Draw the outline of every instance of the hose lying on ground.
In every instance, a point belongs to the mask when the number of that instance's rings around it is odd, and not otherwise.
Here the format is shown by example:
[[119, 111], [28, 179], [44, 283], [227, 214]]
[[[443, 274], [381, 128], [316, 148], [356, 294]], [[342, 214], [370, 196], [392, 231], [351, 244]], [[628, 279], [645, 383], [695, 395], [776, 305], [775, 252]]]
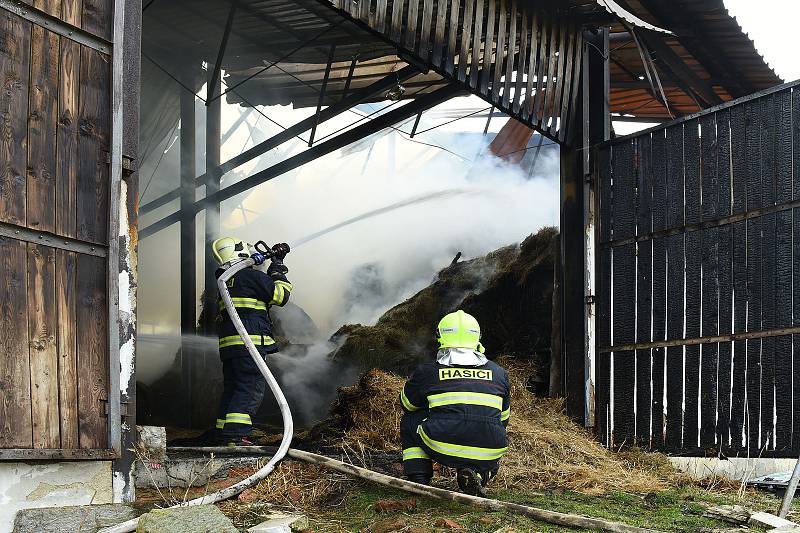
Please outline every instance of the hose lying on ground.
[[[502, 511], [516, 513], [540, 521], [568, 527], [601, 530], [616, 533], [660, 533], [655, 530], [626, 525], [622, 523], [570, 514], [555, 512], [520, 504], [473, 496], [403, 480], [320, 455], [291, 448], [286, 455], [290, 458], [310, 463], [322, 465], [333, 470], [358, 477], [362, 479], [415, 494], [453, 502], [493, 511]], [[191, 451], [209, 453], [257, 454], [262, 453], [268, 454], [274, 451], [275, 447], [209, 447], [193, 448], [185, 447], [167, 448], [173, 451]]]
[[[276, 380], [252, 341], [248, 333], [244, 327], [231, 299], [226, 283], [231, 277], [241, 270], [254, 265], [255, 261], [251, 258], [240, 262], [226, 269], [218, 280], [219, 291], [228, 312], [236, 329], [275, 397], [279, 407], [283, 421], [283, 434], [281, 442], [274, 454], [267, 464], [245, 479], [231, 486], [216, 492], [178, 504], [172, 507], [177, 507], [212, 504], [230, 498], [255, 485], [270, 474], [278, 463], [286, 454], [289, 448], [293, 434], [293, 421], [288, 403]], [[137, 518], [100, 530], [100, 533], [128, 533], [136, 530], [139, 519]]]

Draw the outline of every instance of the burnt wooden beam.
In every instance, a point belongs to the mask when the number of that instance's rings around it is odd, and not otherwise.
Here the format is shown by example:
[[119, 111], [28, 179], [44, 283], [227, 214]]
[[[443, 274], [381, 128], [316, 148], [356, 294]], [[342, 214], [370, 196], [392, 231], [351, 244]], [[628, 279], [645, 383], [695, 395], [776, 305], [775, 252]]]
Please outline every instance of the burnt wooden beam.
[[237, 8], [238, 1], [234, 0], [231, 5], [216, 60], [214, 64], [213, 72], [209, 81], [209, 88], [207, 92], [207, 96], [206, 107], [215, 97], [215, 92], [221, 92], [218, 88], [218, 84], [222, 67], [222, 62], [224, 58], [233, 24]]
[[330, 76], [331, 68], [334, 58], [336, 46], [331, 44], [329, 51], [329, 54], [323, 79], [315, 114], [314, 115], [314, 122], [312, 126], [308, 143], [309, 147], [313, 146], [313, 143], [316, 131], [319, 121], [320, 112], [322, 107], [326, 92], [328, 81]]

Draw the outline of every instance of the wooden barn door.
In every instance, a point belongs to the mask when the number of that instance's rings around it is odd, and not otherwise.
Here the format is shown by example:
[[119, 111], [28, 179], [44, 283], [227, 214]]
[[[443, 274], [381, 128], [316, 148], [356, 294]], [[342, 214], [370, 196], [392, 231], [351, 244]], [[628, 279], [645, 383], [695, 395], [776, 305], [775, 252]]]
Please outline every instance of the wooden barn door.
[[800, 275], [800, 83], [795, 81], [614, 142], [599, 149], [600, 223], [598, 254], [598, 294], [597, 427], [600, 439], [609, 446], [634, 445], [686, 455], [725, 454], [729, 456], [797, 456], [800, 445]]
[[108, 275], [110, 190], [111, 68], [110, 46], [113, 0], [39, 0], [34, 6], [0, 7], [0, 205], [0, 459], [47, 457], [25, 451], [35, 449], [62, 450], [52, 456], [79, 458], [110, 457], [108, 417], [109, 385], [109, 298]]

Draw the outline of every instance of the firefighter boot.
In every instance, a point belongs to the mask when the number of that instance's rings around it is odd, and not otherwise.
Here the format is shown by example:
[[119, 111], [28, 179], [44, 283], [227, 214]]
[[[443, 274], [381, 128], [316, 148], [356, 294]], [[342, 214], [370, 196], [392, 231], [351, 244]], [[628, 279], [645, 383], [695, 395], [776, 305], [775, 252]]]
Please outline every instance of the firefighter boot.
[[461, 491], [469, 495], [476, 496], [485, 497], [486, 493], [482, 476], [471, 469], [467, 468], [461, 468], [457, 470], [457, 482]]

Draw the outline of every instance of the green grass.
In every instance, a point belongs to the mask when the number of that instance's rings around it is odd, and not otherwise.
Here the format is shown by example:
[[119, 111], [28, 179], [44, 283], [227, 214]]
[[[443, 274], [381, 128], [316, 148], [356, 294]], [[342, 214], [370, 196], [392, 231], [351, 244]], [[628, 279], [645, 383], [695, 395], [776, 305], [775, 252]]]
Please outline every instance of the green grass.
[[[489, 494], [494, 498], [539, 507], [545, 509], [617, 521], [632, 525], [665, 531], [698, 532], [733, 528], [730, 524], [701, 516], [708, 505], [742, 503], [756, 510], [776, 509], [780, 501], [773, 496], [765, 495], [750, 496], [747, 502], [737, 502], [734, 495], [722, 495], [691, 487], [647, 495], [612, 493], [602, 496], [589, 496], [568, 491], [536, 492], [505, 491], [497, 490]], [[513, 514], [488, 512], [460, 505], [417, 497], [418, 507], [414, 512], [377, 513], [374, 509], [375, 502], [382, 499], [407, 499], [411, 496], [404, 492], [358, 483], [349, 486], [348, 490], [318, 510], [307, 513], [311, 519], [311, 527], [316, 533], [366, 531], [369, 526], [379, 521], [399, 517], [405, 520], [409, 528], [416, 527], [423, 531], [449, 531], [433, 526], [439, 518], [450, 518], [463, 526], [465, 531], [480, 533], [496, 531], [502, 527], [510, 527], [519, 531], [554, 532], [571, 529], [539, 522]]]

